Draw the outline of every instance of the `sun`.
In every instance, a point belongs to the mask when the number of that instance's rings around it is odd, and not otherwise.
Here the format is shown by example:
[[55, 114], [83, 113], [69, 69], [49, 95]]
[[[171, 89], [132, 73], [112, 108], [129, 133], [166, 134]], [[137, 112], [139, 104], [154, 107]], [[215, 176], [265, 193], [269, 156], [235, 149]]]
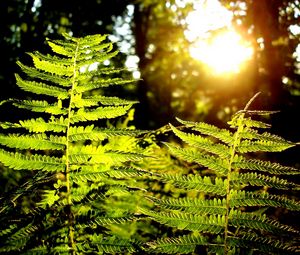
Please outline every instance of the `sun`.
[[244, 63], [251, 59], [253, 52], [252, 48], [244, 44], [242, 38], [237, 32], [233, 31], [227, 31], [217, 35], [210, 40], [200, 40], [193, 44], [190, 49], [190, 53], [193, 58], [199, 60], [204, 63], [213, 71], [217, 74], [232, 73], [238, 73]]
[[[209, 1], [201, 1], [195, 6], [195, 10], [189, 14], [186, 20], [188, 27], [186, 34], [187, 39], [192, 42], [189, 50], [191, 57], [202, 62], [216, 75], [225, 74], [232, 74], [240, 72], [243, 65], [253, 57], [253, 49], [249, 43], [233, 28], [232, 23], [233, 14], [224, 7], [221, 4], [218, 0], [211, 0]], [[223, 32], [215, 33], [211, 33], [216, 30], [220, 30]]]

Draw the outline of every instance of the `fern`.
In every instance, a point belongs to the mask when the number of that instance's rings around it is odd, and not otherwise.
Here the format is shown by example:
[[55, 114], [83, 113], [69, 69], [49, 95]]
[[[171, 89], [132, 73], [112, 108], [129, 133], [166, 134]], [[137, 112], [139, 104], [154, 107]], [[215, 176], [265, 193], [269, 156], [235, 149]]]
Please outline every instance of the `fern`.
[[[97, 253], [109, 253], [132, 252], [137, 248], [133, 240], [114, 231], [117, 225], [120, 230], [124, 224], [134, 224], [136, 207], [134, 201], [129, 207], [127, 201], [139, 200], [137, 194], [141, 189], [137, 183], [130, 178], [134, 176], [143, 176], [146, 172], [128, 165], [128, 162], [144, 158], [134, 136], [145, 133], [129, 128], [99, 126], [104, 122], [125, 115], [136, 102], [105, 95], [104, 88], [116, 85], [120, 86], [134, 82], [133, 80], [120, 77], [122, 69], [104, 67], [102, 62], [111, 58], [117, 54], [110, 42], [105, 42], [106, 35], [94, 35], [78, 38], [63, 34], [63, 40], [46, 40], [53, 53], [45, 55], [38, 52], [29, 53], [34, 65], [33, 67], [17, 62], [23, 73], [15, 75], [17, 84], [24, 92], [29, 92], [33, 99], [27, 97], [26, 100], [14, 99], [8, 100], [4, 103], [11, 103], [24, 114], [24, 109], [30, 113], [28, 118], [21, 119], [16, 122], [10, 121], [0, 122], [1, 131], [0, 138], [0, 160], [4, 166], [20, 171], [35, 172], [34, 177], [10, 195], [2, 198], [0, 210], [1, 228], [0, 233], [1, 239], [0, 251], [21, 254], [75, 254], [88, 252]], [[24, 209], [21, 204], [23, 198], [33, 204]], [[98, 70], [88, 71], [88, 65], [98, 63]]]
[[[271, 207], [275, 209], [282, 208], [292, 211], [300, 211], [300, 203], [292, 198], [278, 194], [277, 190], [292, 191], [299, 190], [299, 185], [289, 180], [287, 176], [299, 175], [299, 170], [293, 167], [285, 166], [275, 162], [252, 158], [250, 152], [279, 152], [294, 146], [295, 144], [280, 137], [267, 132], [260, 132], [260, 129], [265, 129], [271, 127], [260, 120], [251, 119], [256, 115], [268, 114], [271, 112], [257, 111], [247, 111], [252, 99], [243, 110], [235, 114], [229, 123], [231, 130], [222, 129], [208, 124], [177, 120], [184, 126], [180, 129], [170, 125], [175, 135], [188, 145], [182, 147], [169, 143], [165, 143], [172, 154], [180, 159], [193, 164], [197, 164], [207, 169], [186, 175], [169, 173], [160, 175], [155, 178], [189, 193], [186, 197], [164, 198], [147, 197], [156, 206], [152, 209], [141, 208], [141, 211], [150, 218], [164, 225], [177, 229], [179, 234], [190, 230], [191, 234], [175, 237], [168, 237], [150, 242], [146, 248], [149, 252], [153, 252], [173, 254], [189, 254], [195, 252], [199, 249], [210, 254], [257, 254], [285, 254], [298, 252], [297, 238], [299, 234], [299, 230], [272, 219], [267, 213]], [[187, 130], [182, 132], [183, 127]], [[206, 172], [210, 176], [205, 176]]]

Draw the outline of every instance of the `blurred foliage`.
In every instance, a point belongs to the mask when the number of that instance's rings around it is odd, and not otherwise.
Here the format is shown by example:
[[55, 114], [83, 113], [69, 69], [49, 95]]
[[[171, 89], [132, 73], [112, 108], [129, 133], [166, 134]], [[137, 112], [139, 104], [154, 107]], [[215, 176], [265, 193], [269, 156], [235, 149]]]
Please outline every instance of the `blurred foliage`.
[[[136, 40], [136, 51], [140, 59], [140, 67], [143, 79], [140, 94], [141, 99], [148, 102], [147, 106], [143, 105], [148, 111], [152, 126], [160, 126], [173, 119], [174, 115], [196, 120], [200, 120], [206, 117], [211, 121], [220, 124], [225, 122], [235, 110], [240, 108], [244, 102], [256, 92], [260, 91], [265, 93], [264, 101], [258, 101], [256, 106], [271, 106], [275, 108], [296, 99], [290, 97], [290, 93], [297, 94], [299, 82], [299, 63], [297, 64], [293, 55], [299, 42], [299, 35], [293, 35], [290, 31], [290, 25], [299, 24], [299, 1], [269, 1], [263, 0], [255, 1], [225, 0], [221, 1], [234, 15], [234, 27], [253, 45], [255, 52], [254, 57], [247, 67], [238, 74], [230, 76], [217, 76], [207, 72], [204, 65], [192, 59], [188, 53], [189, 42], [185, 39], [184, 32], [187, 26], [184, 19], [193, 8], [193, 4], [182, 5], [182, 1], [146, 1], [140, 0], [136, 6], [134, 25]], [[188, 1], [196, 3], [204, 1]]]
[[[255, 106], [278, 108], [295, 112], [299, 107], [299, 65], [294, 54], [299, 41], [299, 33], [291, 33], [291, 26], [299, 25], [300, 13], [298, 0], [269, 1], [265, 0], [220, 0], [227, 9], [233, 12], [235, 28], [251, 43], [255, 51], [253, 59], [238, 75], [218, 76], [206, 70], [205, 64], [191, 58], [189, 51], [190, 41], [186, 40], [185, 32], [188, 25], [185, 19], [194, 8], [194, 4], [206, 1], [163, 0], [91, 0], [87, 4], [80, 1], [34, 0], [5, 0], [0, 2], [0, 14], [3, 21], [0, 25], [2, 39], [0, 43], [1, 57], [0, 82], [5, 88], [1, 94], [3, 99], [16, 93], [13, 75], [15, 71], [15, 60], [24, 57], [23, 51], [41, 50], [44, 46], [40, 38], [55, 37], [62, 32], [72, 32], [74, 36], [97, 33], [106, 33], [113, 34], [124, 54], [120, 54], [115, 64], [123, 66], [127, 56], [137, 55], [139, 59], [138, 65], [141, 77], [137, 91], [131, 90], [125, 92], [138, 97], [141, 102], [136, 112], [136, 123], [139, 127], [150, 128], [157, 128], [173, 120], [175, 116], [193, 120], [207, 120], [216, 124], [223, 125], [234, 111], [242, 106], [245, 101], [258, 91], [264, 92], [264, 100], [258, 101]], [[119, 29], [126, 26], [127, 30]], [[130, 6], [132, 11], [128, 11]]]

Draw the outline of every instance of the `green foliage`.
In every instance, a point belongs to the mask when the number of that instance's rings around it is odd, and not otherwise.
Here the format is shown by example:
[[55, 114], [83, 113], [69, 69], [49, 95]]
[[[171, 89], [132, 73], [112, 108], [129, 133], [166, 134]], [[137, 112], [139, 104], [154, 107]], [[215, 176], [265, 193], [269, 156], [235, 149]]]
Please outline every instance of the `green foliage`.
[[[15, 75], [17, 84], [23, 91], [31, 93], [24, 99], [10, 99], [3, 101], [0, 105], [11, 103], [22, 118], [0, 122], [0, 161], [3, 167], [23, 174], [24, 182], [15, 190], [8, 191], [0, 198], [0, 253], [11, 254], [126, 254], [139, 253], [186, 254], [190, 253], [227, 254], [285, 254], [299, 252], [299, 230], [272, 216], [272, 210], [296, 212], [300, 210], [300, 203], [287, 194], [299, 191], [299, 185], [290, 178], [300, 174], [298, 169], [260, 158], [260, 152], [280, 152], [296, 145], [274, 134], [259, 131], [271, 127], [260, 120], [254, 120], [251, 116], [270, 114], [270, 112], [248, 110], [251, 101], [246, 105], [245, 109], [235, 114], [229, 123], [230, 129], [221, 129], [213, 125], [179, 120], [183, 127], [163, 127], [156, 131], [146, 133], [127, 126], [132, 117], [132, 107], [136, 102], [110, 95], [115, 86], [122, 86], [134, 82], [121, 76], [122, 69], [104, 66], [103, 62], [117, 55], [111, 43], [105, 42], [106, 36], [96, 35], [77, 38], [64, 34], [64, 40], [47, 41], [54, 53], [46, 55], [36, 52], [29, 54], [33, 62], [33, 67], [17, 62], [23, 73]], [[172, 157], [154, 142], [159, 135], [163, 135], [171, 130], [186, 146], [165, 143]], [[176, 237], [168, 237], [171, 228]], [[91, 70], [90, 65], [96, 63], [98, 68]], [[152, 226], [150, 218], [160, 223]], [[136, 139], [138, 135], [143, 135], [143, 139]]]
[[[237, 112], [228, 123], [231, 129], [222, 129], [208, 124], [178, 120], [183, 125], [179, 128], [170, 125], [175, 135], [188, 145], [180, 147], [171, 143], [165, 143], [172, 154], [182, 160], [193, 164], [197, 163], [201, 167], [189, 174], [165, 173], [155, 177], [182, 190], [181, 193], [174, 193], [172, 198], [169, 194], [163, 197], [148, 197], [156, 207], [151, 209], [141, 208], [142, 212], [161, 224], [173, 228], [178, 237], [166, 237], [148, 243], [147, 250], [156, 253], [179, 254], [203, 253], [214, 254], [286, 254], [299, 252], [299, 230], [276, 219], [271, 215], [272, 209], [279, 209], [293, 211], [300, 211], [300, 204], [292, 197], [287, 197], [288, 192], [299, 190], [299, 185], [290, 180], [290, 176], [299, 175], [299, 169], [260, 159], [259, 152], [280, 152], [296, 145], [280, 137], [267, 132], [260, 132], [261, 129], [269, 128], [269, 125], [260, 120], [254, 120], [252, 116], [269, 114], [271, 112], [257, 111], [248, 111], [251, 100], [243, 111]], [[189, 192], [183, 197], [183, 191]], [[182, 131], [183, 127], [188, 131]]]
[[[111, 43], [105, 41], [106, 35], [95, 35], [77, 38], [64, 34], [64, 40], [46, 40], [54, 53], [46, 55], [36, 52], [28, 54], [33, 60], [34, 68], [18, 62], [23, 74], [16, 74], [17, 85], [23, 90], [30, 93], [33, 98], [7, 100], [6, 103], [11, 102], [25, 118], [14, 121], [1, 122], [0, 147], [0, 160], [4, 166], [17, 171], [27, 172], [33, 175], [16, 190], [4, 195], [1, 199], [0, 214], [1, 225], [0, 236], [0, 253], [17, 254], [83, 254], [87, 252], [102, 253], [119, 253], [135, 251], [135, 233], [136, 217], [134, 216], [139, 199], [140, 185], [134, 178], [144, 175], [144, 171], [131, 166], [129, 162], [144, 159], [135, 136], [144, 133], [125, 126], [131, 117], [116, 122], [116, 118], [125, 115], [136, 102], [105, 95], [105, 88], [133, 83], [133, 80], [121, 77], [121, 69], [103, 66], [103, 62], [117, 55]], [[98, 69], [90, 71], [88, 66], [97, 62]]]

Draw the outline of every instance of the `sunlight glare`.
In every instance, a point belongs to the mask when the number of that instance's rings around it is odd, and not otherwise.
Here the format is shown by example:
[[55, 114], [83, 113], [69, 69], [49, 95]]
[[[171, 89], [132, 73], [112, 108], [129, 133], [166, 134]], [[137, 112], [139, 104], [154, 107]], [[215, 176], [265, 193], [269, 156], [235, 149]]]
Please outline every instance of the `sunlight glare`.
[[[242, 65], [249, 60], [250, 60], [253, 54], [253, 48], [249, 46], [245, 40], [233, 29], [232, 24], [233, 14], [223, 6], [221, 5], [220, 1], [216, 0], [204, 1], [206, 0], [199, 0], [194, 6], [194, 10], [188, 16], [186, 20], [188, 27], [185, 34], [187, 38], [192, 44], [189, 50], [191, 57], [207, 65], [215, 74], [236, 73], [240, 71]], [[212, 34], [212, 32], [220, 29], [224, 32]]]
[[199, 60], [208, 65], [208, 67], [218, 74], [231, 73], [238, 73], [242, 64], [251, 58], [253, 52], [253, 48], [243, 45], [242, 39], [239, 34], [233, 31], [228, 31], [223, 33], [222, 33], [213, 38], [211, 42], [205, 40], [200, 40], [196, 43], [190, 49], [190, 53], [192, 57]]

